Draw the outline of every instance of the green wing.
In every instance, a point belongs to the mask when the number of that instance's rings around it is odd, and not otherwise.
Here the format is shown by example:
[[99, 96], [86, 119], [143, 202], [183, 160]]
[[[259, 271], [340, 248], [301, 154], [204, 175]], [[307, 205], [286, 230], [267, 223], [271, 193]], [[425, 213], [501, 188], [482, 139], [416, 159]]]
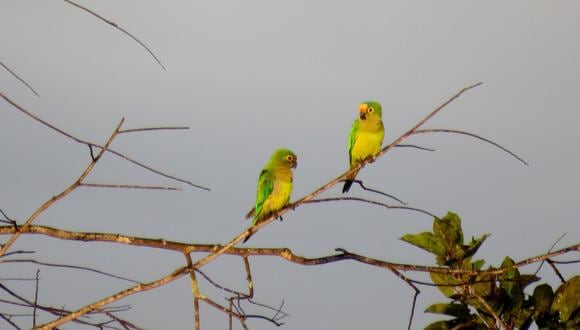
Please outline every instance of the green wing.
[[254, 218], [254, 225], [261, 216], [263, 205], [266, 200], [272, 193], [274, 185], [274, 178], [275, 180], [274, 174], [272, 170], [267, 168], [262, 170], [259, 177], [258, 182], [258, 187], [257, 191]]
[[349, 138], [348, 145], [349, 161], [349, 165], [352, 165], [352, 150], [356, 140], [357, 140], [358, 135], [359, 131], [359, 121], [357, 118], [353, 123], [350, 133]]

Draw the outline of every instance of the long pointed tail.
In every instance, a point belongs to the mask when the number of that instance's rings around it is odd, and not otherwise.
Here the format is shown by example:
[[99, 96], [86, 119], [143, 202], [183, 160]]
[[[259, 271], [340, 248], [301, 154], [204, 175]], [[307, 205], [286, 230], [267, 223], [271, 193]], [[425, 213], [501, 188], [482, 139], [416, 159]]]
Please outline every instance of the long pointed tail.
[[253, 234], [252, 232], [251, 234], [246, 237], [243, 241], [242, 244], [246, 243], [250, 238]]
[[342, 193], [346, 193], [349, 191], [358, 172], [358, 171], [351, 174], [346, 177], [344, 185], [342, 191]]
[[342, 193], [347, 193], [351, 187], [353, 183], [353, 181], [351, 180], [345, 180], [344, 187], [343, 185]]

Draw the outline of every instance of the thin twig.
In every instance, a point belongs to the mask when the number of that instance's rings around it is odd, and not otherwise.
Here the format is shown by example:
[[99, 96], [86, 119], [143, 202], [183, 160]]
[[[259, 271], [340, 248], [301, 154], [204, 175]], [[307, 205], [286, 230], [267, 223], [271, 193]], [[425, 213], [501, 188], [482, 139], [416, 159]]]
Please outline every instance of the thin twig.
[[127, 330], [131, 329], [140, 330], [144, 330], [143, 328], [139, 327], [128, 321], [121, 319], [113, 314], [112, 312], [105, 312], [106, 315], [113, 320], [120, 324], [123, 328]]
[[12, 255], [21, 254], [34, 254], [35, 252], [35, 251], [17, 250], [18, 251], [13, 251], [5, 253], [4, 256], [5, 257]]
[[[418, 288], [418, 287], [414, 285], [413, 281], [404, 275], [400, 272], [393, 268], [389, 269], [389, 270], [395, 274], [398, 277], [409, 285], [414, 291], [415, 292], [413, 297], [410, 316], [409, 317], [408, 330], [411, 330], [412, 326], [412, 322], [413, 320], [418, 296], [421, 292]], [[342, 249], [338, 249], [336, 250], [341, 252], [346, 253], [346, 251]]]
[[[74, 136], [67, 132], [49, 123], [25, 109], [13, 101], [1, 92], [0, 93], [0, 97], [1, 97], [15, 108], [29, 117], [38, 122], [61, 134], [78, 143], [86, 145], [91, 149], [91, 156], [92, 154], [92, 147], [100, 149], [104, 149], [104, 147], [98, 144], [83, 140]], [[181, 182], [203, 190], [210, 191], [210, 189], [187, 180], [168, 174], [137, 161], [119, 152], [112, 149], [107, 149], [107, 151], [125, 160], [146, 170], [175, 181]], [[96, 157], [92, 156], [93, 160]]]
[[248, 284], [248, 297], [251, 298], [254, 296], [254, 286], [252, 278], [251, 269], [248, 258], [247, 256], [243, 256], [244, 267], [246, 272], [246, 280]]
[[81, 270], [92, 272], [103, 275], [109, 277], [134, 283], [141, 283], [139, 282], [122, 276], [116, 275], [102, 271], [92, 268], [80, 266], [63, 264], [52, 263], [42, 262], [31, 259], [10, 259], [6, 260], [1, 260], [0, 263], [30, 263], [49, 267], [66, 268]]
[[254, 318], [266, 320], [272, 323], [278, 327], [279, 327], [285, 324], [286, 323], [278, 322], [277, 320], [261, 315], [251, 314], [247, 314], [249, 315], [245, 315], [245, 318]]
[[35, 292], [33, 314], [33, 328], [36, 327], [36, 312], [38, 303], [38, 299], [39, 281], [39, 277], [40, 269], [37, 269], [35, 281]]
[[[565, 237], [567, 233], [563, 233], [551, 246], [548, 250], [547, 253], [551, 252], [555, 247], [558, 243], [559, 242]], [[542, 261], [535, 272], [534, 271], [534, 275], [537, 275], [540, 270], [542, 267], [545, 261]], [[550, 266], [554, 267], [556, 266], [552, 265]]]
[[0, 278], [0, 282], [7, 281], [34, 281], [37, 279], [33, 278]]
[[247, 294], [230, 289], [223, 286], [211, 279], [209, 276], [199, 269], [196, 269], [195, 272], [199, 273], [204, 278], [213, 286], [223, 291], [233, 294], [238, 297], [243, 297], [242, 299], [246, 298]]
[[31, 91], [38, 97], [40, 97], [40, 95], [35, 91], [31, 85], [30, 85], [23, 79], [12, 70], [6, 66], [6, 65], [1, 62], [0, 61], [0, 66], [1, 66], [13, 76], [22, 83]]
[[125, 297], [136, 293], [150, 290], [171, 282], [189, 273], [189, 267], [180, 267], [171, 273], [161, 278], [149, 283], [140, 284], [114, 294], [77, 310], [52, 321], [39, 326], [38, 329], [45, 330], [53, 329], [70, 321], [75, 320], [84, 315], [99, 309], [109, 304]]
[[13, 322], [8, 317], [3, 314], [5, 313], [0, 313], [0, 318], [2, 318], [3, 319], [13, 327], [14, 327], [14, 329], [20, 330], [21, 328]]
[[546, 259], [547, 263], [549, 264], [561, 281], [563, 283], [567, 282], [561, 273], [555, 265], [553, 261], [549, 259]]
[[365, 186], [361, 180], [349, 180], [352, 181], [354, 183], [356, 183], [364, 190], [376, 193], [387, 197], [397, 201], [402, 204], [404, 205], [408, 205], [407, 203], [394, 196], [375, 189], [370, 188]]
[[435, 215], [427, 211], [418, 208], [406, 206], [395, 206], [389, 205], [384, 203], [366, 199], [357, 197], [332, 197], [330, 198], [322, 198], [309, 200], [303, 203], [306, 204], [310, 204], [327, 202], [340, 201], [357, 201], [384, 207], [388, 209], [398, 209], [414, 211], [422, 213], [429, 216], [433, 218], [437, 218]]
[[493, 145], [500, 149], [509, 154], [528, 167], [529, 165], [527, 162], [517, 155], [506, 148], [488, 139], [475, 134], [463, 131], [458, 130], [446, 129], [424, 129], [415, 131], [415, 134], [430, 133], [451, 133], [469, 136], [475, 138]]
[[[122, 118], [107, 141], [104, 147], [95, 158], [87, 167], [77, 180], [62, 192], [48, 200], [35, 211], [26, 221], [21, 227], [24, 230], [43, 212], [52, 205], [69, 194], [77, 188], [93, 169], [97, 162], [112, 142], [117, 135], [120, 128], [124, 122], [124, 118]], [[8, 249], [20, 235], [21, 232], [15, 232], [0, 250], [0, 257], [6, 253]]]
[[87, 8], [69, 0], [63, 0], [70, 4], [87, 12], [122, 32], [131, 38], [143, 47], [155, 60], [166, 72], [166, 67], [162, 63], [149, 47], [146, 45], [132, 34], [127, 31], [114, 22], [107, 19], [93, 11]]
[[580, 259], [575, 259], [577, 260], [571, 260], [561, 261], [551, 260], [552, 263], [557, 264], [573, 264], [580, 263]]
[[482, 298], [475, 290], [471, 290], [470, 294], [476, 298], [482, 305], [487, 312], [493, 317], [496, 323], [496, 327], [500, 329], [506, 329], [506, 326], [501, 319], [485, 299]]
[[286, 317], [290, 316], [291, 315], [287, 313], [282, 310], [282, 309], [285, 303], [284, 299], [278, 308], [274, 308], [265, 304], [260, 303], [255, 301], [251, 299], [248, 299], [248, 302], [254, 305], [256, 305], [270, 310], [275, 312], [274, 316], [272, 316], [272, 319], [276, 320], [280, 320]]
[[142, 128], [126, 129], [122, 130], [119, 132], [120, 134], [125, 133], [141, 132], [145, 131], [164, 130], [186, 130], [191, 128], [188, 126], [169, 126], [167, 127], [154, 127]]
[[[229, 330], [233, 330], [233, 317], [231, 314], [227, 314], [228, 316], [228, 328]], [[235, 306], [233, 302], [234, 298], [235, 297], [231, 297], [227, 300], [229, 300], [229, 309], [232, 310], [233, 310], [234, 306]]]
[[195, 273], [196, 270], [193, 267], [193, 262], [191, 257], [189, 253], [184, 253], [184, 257], [186, 258], [187, 266], [189, 268], [190, 280], [192, 291], [194, 311], [194, 330], [200, 330], [200, 318], [199, 303], [200, 295], [198, 282]]
[[[232, 323], [230, 318], [234, 317], [243, 323], [243, 319], [250, 317], [257, 317], [235, 312], [233, 309], [234, 305], [233, 300], [240, 300], [247, 299], [252, 303], [272, 310], [277, 313], [271, 318], [263, 317], [262, 318], [271, 322], [278, 326], [281, 325], [277, 320], [278, 315], [282, 314], [281, 318], [287, 316], [287, 314], [279, 310], [266, 305], [254, 302], [250, 300], [251, 296], [247, 294], [230, 289], [223, 286], [212, 280], [209, 276], [199, 269], [194, 270], [201, 275], [213, 286], [221, 290], [236, 295], [227, 299], [230, 303], [230, 307], [224, 307], [210, 299], [200, 294], [196, 283], [197, 289], [194, 294], [200, 299], [209, 305], [227, 314], [228, 316], [228, 322]], [[253, 285], [250, 284], [250, 292], [253, 296]], [[248, 272], [249, 281], [251, 284], [251, 274]], [[248, 258], [243, 257], [244, 261]]]
[[395, 145], [395, 147], [402, 147], [415, 148], [420, 150], [429, 151], [433, 152], [437, 150], [436, 149], [424, 147], [416, 145], [410, 144], [398, 144], [400, 145]]
[[128, 189], [132, 189], [155, 190], [163, 190], [178, 191], [182, 191], [182, 188], [178, 187], [164, 186], [154, 186], [136, 185], [114, 184], [110, 184], [88, 183], [81, 183], [80, 186], [100, 188], [105, 188]]
[[2, 209], [0, 209], [0, 213], [5, 219], [6, 220], [2, 220], [2, 222], [11, 224], [16, 226], [17, 224], [17, 222], [9, 217], [8, 216]]
[[[4, 299], [0, 299], [0, 302], [11, 304], [16, 306], [29, 307], [33, 307], [34, 303], [19, 295], [5, 286], [0, 283], [0, 289], [22, 302], [21, 303], [10, 301]], [[36, 308], [60, 317], [71, 312], [62, 308], [57, 308], [44, 306], [38, 304]], [[79, 319], [74, 319], [73, 322], [80, 324], [96, 327], [102, 329], [105, 322], [97, 323], [92, 323]], [[101, 314], [104, 312], [100, 310], [96, 310], [90, 313], [93, 314]], [[116, 311], [116, 308], [110, 308], [106, 310]], [[85, 315], [84, 318], [89, 319], [90, 317]]]

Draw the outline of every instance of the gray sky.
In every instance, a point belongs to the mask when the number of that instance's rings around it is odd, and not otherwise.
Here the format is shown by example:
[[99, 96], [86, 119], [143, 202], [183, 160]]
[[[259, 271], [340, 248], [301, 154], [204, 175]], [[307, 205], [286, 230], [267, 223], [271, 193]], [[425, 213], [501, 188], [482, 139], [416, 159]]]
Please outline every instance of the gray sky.
[[[559, 248], [579, 242], [580, 187], [579, 168], [580, 45], [578, 41], [580, 2], [496, 1], [481, 3], [453, 1], [82, 1], [86, 5], [135, 34], [153, 49], [167, 67], [166, 73], [134, 41], [91, 16], [61, 1], [0, 1], [0, 59], [33, 85], [42, 97], [36, 98], [10, 75], [0, 72], [0, 89], [24, 107], [73, 134], [95, 142], [104, 142], [120, 118], [126, 117], [126, 127], [191, 125], [190, 131], [146, 133], [120, 136], [113, 147], [143, 162], [211, 188], [211, 193], [187, 187], [181, 192], [80, 189], [42, 215], [35, 223], [73, 230], [113, 232], [197, 243], [225, 243], [249, 225], [242, 217], [253, 203], [257, 175], [273, 149], [284, 146], [293, 149], [299, 157], [293, 200], [303, 196], [344, 171], [347, 166], [346, 140], [359, 102], [371, 98], [382, 102], [388, 144], [460, 88], [479, 81], [485, 83], [449, 106], [426, 126], [467, 130], [496, 141], [529, 161], [528, 168], [493, 147], [462, 136], [422, 135], [408, 141], [437, 149], [434, 153], [406, 149], [392, 151], [359, 174], [365, 183], [439, 215], [451, 210], [461, 215], [466, 238], [492, 233], [478, 255], [497, 266], [506, 254], [517, 260], [544, 253], [565, 232]], [[413, 291], [391, 273], [350, 262], [307, 268], [272, 258], [252, 258], [257, 300], [275, 306], [285, 300], [285, 311], [291, 314], [283, 329], [403, 329], [406, 325]], [[338, 247], [388, 261], [432, 264], [431, 256], [398, 240], [402, 235], [431, 229], [431, 219], [420, 214], [386, 210], [347, 202], [301, 207], [255, 235], [247, 245], [287, 247], [304, 256], [330, 255]], [[0, 103], [0, 149], [2, 153], [0, 207], [15, 218], [24, 219], [46, 200], [71, 183], [89, 161], [87, 150]], [[29, 236], [20, 238], [14, 248], [37, 250], [37, 259], [85, 265], [147, 281], [164, 275], [184, 262], [179, 255], [147, 249], [94, 243], [81, 244]], [[191, 329], [193, 320], [189, 281], [185, 278], [163, 288], [120, 301], [134, 305], [124, 316], [147, 329]], [[43, 270], [39, 301], [75, 309], [130, 285], [74, 271]], [[139, 184], [173, 184], [118, 159], [106, 156], [90, 177], [90, 182]], [[240, 259], [225, 257], [204, 269], [223, 284], [243, 289], [245, 277]], [[421, 312], [430, 304], [444, 300], [439, 293], [426, 287], [418, 302], [414, 329], [440, 318]], [[226, 329], [225, 316], [202, 304], [202, 329]], [[36, 268], [19, 266], [13, 273], [32, 277]], [[252, 329], [273, 329], [263, 321], [250, 321]], [[202, 290], [219, 302], [223, 296], [204, 285]], [[558, 283], [548, 269], [539, 274], [551, 284]], [[351, 195], [379, 199], [354, 187]], [[562, 269], [567, 277], [579, 271], [574, 266]], [[21, 293], [32, 294], [32, 285], [22, 285]], [[340, 196], [339, 186], [324, 195]]]

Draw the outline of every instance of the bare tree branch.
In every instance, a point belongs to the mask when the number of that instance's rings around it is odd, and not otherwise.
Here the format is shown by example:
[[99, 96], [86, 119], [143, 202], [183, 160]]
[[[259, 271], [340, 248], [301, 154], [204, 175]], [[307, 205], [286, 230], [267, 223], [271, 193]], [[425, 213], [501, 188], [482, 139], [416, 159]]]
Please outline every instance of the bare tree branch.
[[200, 330], [200, 323], [199, 300], [200, 298], [199, 287], [197, 279], [195, 273], [196, 269], [192, 268], [193, 262], [191, 257], [189, 253], [184, 253], [189, 271], [193, 298], [194, 314], [194, 330]]
[[247, 256], [243, 256], [244, 267], [246, 272], [246, 280], [248, 284], [248, 297], [251, 298], [254, 296], [254, 286], [252, 278], [251, 270], [248, 258]]
[[490, 315], [494, 318], [495, 322], [495, 327], [489, 329], [503, 329], [501, 330], [507, 329], [505, 324], [503, 323], [501, 319], [491, 306], [489, 305], [487, 301], [480, 296], [475, 290], [470, 290], [469, 294], [475, 297], [478, 301]]
[[[63, 198], [69, 194], [77, 188], [80, 184], [88, 175], [92, 170], [96, 164], [105, 151], [109, 146], [117, 135], [120, 128], [124, 121], [124, 117], [119, 123], [107, 141], [103, 149], [99, 153], [96, 158], [91, 162], [77, 180], [61, 193], [53, 197], [47, 201], [36, 210], [26, 221], [21, 227], [24, 230], [43, 212], [52, 205], [59, 200]], [[20, 235], [21, 232], [15, 232], [9, 240], [5, 244], [0, 251], [0, 258], [6, 253], [9, 248]]]
[[1, 66], [13, 76], [22, 83], [31, 91], [38, 97], [40, 97], [40, 95], [35, 91], [31, 85], [30, 85], [23, 79], [12, 70], [4, 64], [1, 62], [0, 61], [0, 66]]
[[429, 212], [418, 208], [406, 206], [392, 206], [384, 203], [357, 197], [332, 197], [330, 198], [322, 198], [309, 200], [303, 203], [306, 204], [310, 204], [327, 202], [340, 201], [357, 201], [384, 207], [388, 209], [398, 209], [414, 211], [422, 213], [431, 217], [437, 218], [436, 216]]
[[16, 329], [20, 330], [21, 328], [13, 322], [8, 317], [3, 314], [5, 313], [0, 313], [0, 318], [2, 318], [3, 319], [15, 329]]
[[173, 281], [189, 273], [189, 267], [180, 267], [171, 273], [159, 279], [149, 283], [140, 284], [114, 294], [82, 308], [61, 317], [51, 322], [46, 323], [37, 327], [37, 329], [46, 330], [53, 329], [63, 324], [77, 319], [86, 314], [97, 310], [111, 303], [133, 294], [150, 290]]
[[[7, 102], [15, 108], [26, 115], [38, 122], [80, 144], [88, 145], [93, 159], [95, 158], [92, 152], [92, 148], [105, 149], [101, 145], [86, 141], [76, 137], [65, 131], [49, 123], [25, 109], [13, 101], [1, 92], [0, 91], [0, 96]], [[107, 149], [107, 151], [125, 160], [149, 171], [172, 180], [178, 181], [203, 190], [210, 191], [210, 189], [187, 180], [174, 176], [168, 174], [137, 161], [119, 152], [112, 149]]]
[[[34, 308], [35, 307], [40, 310], [44, 311], [53, 315], [60, 316], [70, 313], [71, 312], [67, 310], [62, 308], [57, 308], [45, 306], [38, 304], [36, 305], [31, 301], [19, 295], [7, 287], [0, 283], [0, 289], [4, 291], [13, 297], [19, 300], [20, 302], [9, 301], [5, 299], [0, 299], [0, 302], [17, 306]], [[107, 328], [113, 328], [109, 326], [105, 326], [106, 322], [91, 322], [80, 319], [74, 319], [73, 322], [102, 329]], [[115, 307], [113, 308], [108, 308], [100, 310], [95, 310], [90, 314], [104, 314], [107, 312], [123, 311], [128, 309]], [[86, 319], [88, 319], [88, 316], [82, 316]]]
[[560, 279], [561, 283], [565, 283], [566, 281], [562, 274], [561, 273], [555, 265], [555, 264], [552, 260], [548, 259], [546, 259], [546, 260], [551, 267], [554, 271], [558, 277]]
[[155, 190], [165, 190], [178, 191], [182, 191], [182, 188], [178, 187], [162, 186], [152, 186], [136, 185], [114, 184], [109, 184], [89, 183], [81, 183], [80, 186], [88, 187], [101, 188], [105, 188], [128, 189], [132, 189]]
[[[352, 253], [342, 249], [337, 249], [340, 253], [323, 257], [313, 258], [304, 257], [294, 254], [289, 248], [246, 248], [230, 247], [222, 254], [243, 256], [276, 256], [294, 263], [308, 266], [325, 264], [340, 261], [351, 260], [389, 270], [396, 269], [401, 271], [428, 272], [448, 274], [462, 274], [474, 276], [481, 275], [498, 275], [512, 269], [539, 262], [572, 252], [580, 252], [580, 243], [545, 254], [523, 260], [510, 267], [497, 268], [485, 270], [457, 269], [442, 267], [395, 263]], [[62, 230], [45, 226], [31, 225], [25, 229], [21, 226], [0, 226], [0, 235], [8, 235], [17, 232], [28, 234], [40, 234], [60, 239], [87, 242], [108, 242], [176, 251], [182, 253], [210, 253], [224, 249], [228, 245], [204, 244], [191, 244], [160, 239], [153, 239], [110, 233], [87, 233]]]
[[36, 313], [38, 302], [38, 298], [39, 280], [39, 275], [40, 271], [38, 268], [36, 273], [35, 290], [34, 304], [33, 313], [33, 328], [36, 327]]
[[528, 167], [529, 165], [527, 162], [508, 149], [490, 140], [475, 134], [463, 131], [458, 130], [446, 129], [424, 129], [415, 131], [415, 134], [430, 133], [450, 133], [470, 136], [485, 142], [493, 145], [500, 149], [509, 154]]
[[128, 129], [124, 129], [119, 132], [120, 134], [125, 133], [143, 132], [145, 131], [166, 130], [187, 130], [191, 128], [188, 126], [169, 126], [167, 127], [156, 127], [140, 128]]
[[1, 208], [0, 210], [0, 214], [6, 219], [4, 220], [0, 220], [0, 222], [7, 223], [8, 223], [12, 225], [17, 225], [16, 221], [15, 221], [9, 217], [8, 216]]
[[362, 180], [348, 180], [351, 181], [354, 183], [356, 183], [364, 190], [369, 191], [377, 194], [382, 195], [397, 201], [402, 204], [405, 205], [407, 205], [407, 203], [394, 196], [383, 192], [378, 190], [367, 187], [363, 184]]
[[395, 146], [396, 147], [402, 147], [413, 148], [426, 151], [430, 151], [432, 152], [436, 151], [436, 149], [424, 147], [416, 145], [410, 144], [400, 144]]
[[146, 45], [132, 34], [127, 31], [114, 22], [107, 19], [93, 11], [87, 8], [69, 0], [63, 0], [66, 2], [78, 8], [83, 10], [96, 17], [102, 21], [110, 25], [116, 29], [122, 32], [128, 36], [142, 46], [155, 60], [162, 68], [162, 69], [166, 71], [166, 67], [163, 64], [148, 46]]
[[557, 264], [573, 264], [580, 263], [580, 259], [575, 259], [577, 260], [571, 260], [561, 261], [551, 260], [552, 263]]
[[50, 267], [65, 268], [81, 270], [92, 272], [109, 277], [117, 279], [134, 283], [141, 283], [139, 282], [128, 278], [98, 270], [93, 268], [80, 266], [52, 263], [42, 262], [31, 259], [4, 259], [0, 261], [0, 263], [30, 263]]
[[[547, 252], [548, 253], [552, 251], [558, 243], [559, 242], [566, 236], [566, 233], [563, 233], [550, 247]], [[535, 272], [534, 273], [536, 276], [541, 269], [545, 261], [542, 261]], [[555, 265], [551, 264], [552, 268], [555, 268]], [[557, 270], [556, 268], [556, 273], [560, 273]]]

